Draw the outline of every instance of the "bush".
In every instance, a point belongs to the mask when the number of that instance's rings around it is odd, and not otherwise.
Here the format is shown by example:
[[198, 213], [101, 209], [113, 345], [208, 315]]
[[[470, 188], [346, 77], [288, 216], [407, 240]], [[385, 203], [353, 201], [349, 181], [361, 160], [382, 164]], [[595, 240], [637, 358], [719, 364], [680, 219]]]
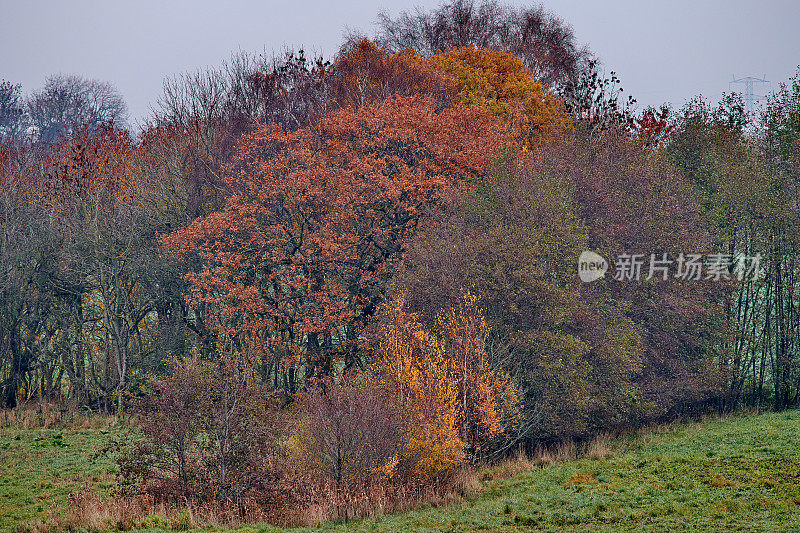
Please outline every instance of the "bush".
[[337, 382], [329, 378], [318, 387], [309, 392], [303, 402], [306, 424], [302, 438], [302, 449], [312, 469], [321, 476], [334, 482], [337, 487], [361, 487], [379, 478], [391, 475], [397, 462], [400, 442], [400, 422], [397, 407], [378, 390], [367, 374], [355, 379], [344, 377]]
[[404, 488], [395, 475], [401, 441], [401, 424], [397, 405], [378, 388], [368, 372], [358, 376], [348, 375], [335, 379], [328, 377], [304, 394], [298, 405], [299, 426], [294, 444], [296, 460], [291, 484], [297, 488], [294, 504], [297, 509], [306, 509], [299, 521], [311, 524], [333, 518], [365, 517], [374, 514], [402, 495]]
[[172, 375], [151, 380], [149, 389], [139, 406], [137, 421], [139, 435], [119, 455], [120, 471], [125, 487], [136, 487], [162, 501], [194, 500], [198, 502], [216, 502], [219, 508], [243, 513], [248, 506], [279, 501], [277, 462], [282, 424], [273, 400], [252, 368], [231, 351], [210, 362], [194, 358], [174, 361]]

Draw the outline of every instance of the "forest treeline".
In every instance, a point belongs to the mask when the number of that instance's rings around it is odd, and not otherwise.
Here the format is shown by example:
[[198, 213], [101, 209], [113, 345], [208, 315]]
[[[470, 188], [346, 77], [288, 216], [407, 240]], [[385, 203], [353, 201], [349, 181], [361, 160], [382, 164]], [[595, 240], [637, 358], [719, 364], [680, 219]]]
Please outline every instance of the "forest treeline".
[[[238, 54], [222, 67], [168, 79], [150, 120], [135, 132], [125, 125], [125, 104], [110, 85], [74, 76], [58, 76], [25, 99], [19, 86], [4, 81], [0, 91], [0, 402], [6, 408], [39, 401], [130, 416], [136, 431], [118, 453], [126, 488], [177, 501], [192, 499], [272, 510], [284, 518], [325, 490], [338, 496], [336, 514], [361, 513], [367, 485], [389, 493], [446, 481], [461, 465], [558, 439], [580, 438], [689, 412], [796, 406], [800, 400], [800, 209], [800, 76], [779, 87], [757, 116], [747, 115], [741, 97], [727, 94], [716, 105], [697, 97], [681, 109], [637, 109], [613, 73], [606, 79], [591, 52], [578, 46], [568, 25], [542, 8], [521, 9], [457, 0], [432, 11], [380, 17], [377, 36], [351, 36], [331, 62], [294, 51], [270, 58]], [[726, 270], [692, 279], [648, 277], [580, 282], [576, 261], [585, 249], [612, 259], [627, 254], [675, 258], [690, 254], [726, 258]], [[757, 256], [762, 260], [753, 276], [736, 275], [740, 259]]]

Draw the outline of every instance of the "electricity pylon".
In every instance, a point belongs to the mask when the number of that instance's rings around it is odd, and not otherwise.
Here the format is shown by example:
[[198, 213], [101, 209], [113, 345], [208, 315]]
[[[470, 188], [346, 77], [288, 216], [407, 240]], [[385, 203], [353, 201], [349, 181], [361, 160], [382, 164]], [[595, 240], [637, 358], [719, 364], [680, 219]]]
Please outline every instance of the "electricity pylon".
[[731, 84], [744, 84], [745, 90], [743, 94], [745, 109], [749, 117], [753, 119], [755, 108], [755, 102], [764, 98], [765, 98], [765, 95], [755, 94], [754, 89], [755, 84], [768, 84], [770, 82], [764, 78], [746, 77], [737, 79], [734, 75], [729, 83], [729, 90], [731, 90]]

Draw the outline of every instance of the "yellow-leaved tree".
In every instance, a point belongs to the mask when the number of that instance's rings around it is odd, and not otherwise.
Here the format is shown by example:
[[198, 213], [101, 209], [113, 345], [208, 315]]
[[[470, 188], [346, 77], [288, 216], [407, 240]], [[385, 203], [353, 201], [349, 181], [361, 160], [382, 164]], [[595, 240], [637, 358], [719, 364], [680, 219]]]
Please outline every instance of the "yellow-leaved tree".
[[454, 380], [442, 345], [436, 337], [423, 329], [414, 315], [406, 314], [398, 304], [390, 310], [388, 320], [382, 332], [375, 369], [381, 384], [400, 405], [403, 423], [403, 433], [401, 447], [401, 464], [407, 469], [409, 474], [430, 478], [450, 472], [462, 464], [466, 458], [466, 447], [458, 432], [458, 404], [459, 392], [458, 383]]
[[521, 133], [530, 140], [541, 134], [550, 134], [564, 131], [571, 127], [571, 121], [565, 110], [562, 100], [552, 92], [545, 91], [540, 83], [516, 56], [502, 51], [477, 49], [471, 46], [441, 51], [430, 58], [431, 64], [455, 78], [460, 100], [464, 105], [485, 107], [497, 116], [511, 121], [520, 128]]
[[450, 472], [478, 453], [486, 450], [494, 439], [502, 434], [508, 424], [514, 421], [518, 405], [516, 388], [506, 374], [490, 367], [485, 348], [488, 331], [485, 319], [475, 296], [467, 291], [458, 304], [439, 313], [434, 332], [426, 331], [419, 322], [417, 316], [403, 311], [401, 302], [389, 310], [381, 336], [373, 369], [387, 395], [396, 399], [399, 404], [403, 422], [402, 463], [412, 473], [426, 477], [433, 477]]
[[457, 411], [460, 437], [466, 442], [472, 454], [487, 450], [492, 440], [501, 435], [507, 423], [512, 423], [517, 415], [517, 397], [516, 388], [507, 374], [499, 369], [492, 368], [489, 363], [486, 348], [488, 329], [484, 315], [478, 304], [478, 298], [467, 290], [456, 304], [439, 312], [436, 321], [436, 332], [445, 351], [451, 377], [458, 383], [458, 404]]

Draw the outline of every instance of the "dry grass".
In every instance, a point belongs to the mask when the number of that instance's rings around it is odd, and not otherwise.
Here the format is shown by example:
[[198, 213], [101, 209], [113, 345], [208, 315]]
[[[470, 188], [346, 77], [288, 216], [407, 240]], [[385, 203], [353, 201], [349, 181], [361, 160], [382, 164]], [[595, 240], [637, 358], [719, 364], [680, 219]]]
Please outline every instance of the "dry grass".
[[149, 513], [150, 507], [145, 501], [128, 498], [113, 498], [103, 499], [91, 491], [79, 491], [70, 495], [70, 512], [67, 518], [71, 526], [79, 528], [97, 531], [102, 529], [115, 528], [123, 530], [128, 530], [138, 525], [139, 517]]
[[485, 481], [497, 478], [511, 477], [526, 472], [534, 470], [540, 466], [535, 460], [527, 456], [523, 449], [519, 449], [515, 455], [500, 462], [495, 465], [481, 469], [479, 476], [480, 481]]
[[533, 462], [539, 467], [544, 467], [559, 463], [576, 459], [579, 455], [579, 451], [574, 441], [570, 440], [565, 440], [552, 445], [539, 445], [536, 449], [533, 456]]
[[715, 474], [710, 480], [710, 484], [715, 487], [722, 487], [731, 486], [735, 484], [723, 475], [719, 474]]
[[77, 411], [66, 406], [54, 403], [34, 403], [11, 409], [0, 409], [0, 429], [8, 428], [25, 429], [39, 428], [48, 429], [104, 429], [117, 424], [117, 416], [107, 416], [85, 411]]
[[125, 498], [115, 498], [104, 500], [92, 491], [86, 490], [80, 490], [70, 494], [69, 503], [69, 512], [65, 514], [58, 513], [30, 523], [18, 529], [20, 533], [24, 531], [30, 533], [53, 533], [61, 531], [72, 531], [76, 530], [94, 532], [113, 530], [130, 530], [140, 524], [140, 518], [148, 512], [144, 503]]
[[519, 449], [516, 454], [491, 466], [482, 468], [478, 474], [478, 480], [483, 481], [512, 477], [517, 475], [575, 459], [581, 456], [580, 448], [571, 440], [567, 440], [548, 445], [539, 445], [532, 455], [527, 455], [524, 450]]
[[567, 440], [548, 445], [539, 445], [530, 456], [520, 449], [517, 454], [492, 466], [481, 469], [478, 478], [483, 481], [499, 478], [507, 478], [523, 473], [586, 457], [593, 459], [607, 459], [622, 452], [621, 445], [611, 433], [601, 433], [583, 445], [577, 445], [573, 440]]
[[328, 486], [309, 487], [305, 492], [308, 501], [270, 507], [247, 501], [235, 508], [221, 509], [212, 503], [196, 504], [189, 502], [177, 502], [173, 504], [158, 503], [149, 497], [116, 495], [104, 498], [90, 490], [78, 490], [69, 495], [69, 513], [53, 513], [21, 527], [17, 533], [52, 533], [64, 531], [100, 532], [155, 528], [171, 530], [185, 530], [199, 527], [228, 528], [248, 523], [264, 522], [283, 527], [298, 526], [316, 527], [334, 520], [350, 520], [404, 512], [425, 504], [436, 506], [462, 501], [477, 494], [482, 488], [476, 469], [465, 467], [439, 483], [421, 484], [412, 487], [392, 484], [378, 484], [347, 492]]
[[613, 444], [614, 441], [611, 434], [607, 433], [601, 433], [588, 443], [586, 454], [589, 458], [596, 459], [605, 459], [614, 455]]
[[305, 507], [291, 522], [283, 525], [296, 525], [316, 527], [331, 520], [347, 520], [355, 518], [366, 518], [402, 512], [417, 508], [424, 504], [436, 506], [459, 502], [478, 494], [483, 487], [478, 471], [475, 467], [464, 466], [444, 480], [435, 483], [409, 485], [391, 484], [377, 484], [354, 491], [338, 491], [332, 486], [319, 486], [313, 489], [313, 503]]
[[586, 484], [590, 485], [599, 483], [596, 476], [588, 473], [578, 472], [571, 475], [569, 479], [564, 485], [566, 487]]
[[19, 533], [53, 533], [65, 531], [102, 532], [154, 528], [181, 531], [203, 526], [208, 527], [225, 527], [236, 526], [242, 523], [260, 521], [261, 516], [247, 516], [234, 519], [218, 514], [212, 506], [200, 508], [192, 504], [179, 505], [168, 505], [161, 503], [154, 503], [151, 499], [143, 497], [117, 496], [103, 498], [88, 490], [78, 490], [69, 495], [69, 512], [65, 514], [54, 514], [23, 526]]

